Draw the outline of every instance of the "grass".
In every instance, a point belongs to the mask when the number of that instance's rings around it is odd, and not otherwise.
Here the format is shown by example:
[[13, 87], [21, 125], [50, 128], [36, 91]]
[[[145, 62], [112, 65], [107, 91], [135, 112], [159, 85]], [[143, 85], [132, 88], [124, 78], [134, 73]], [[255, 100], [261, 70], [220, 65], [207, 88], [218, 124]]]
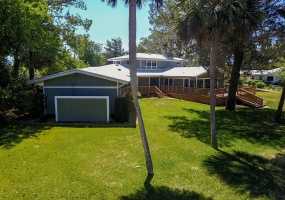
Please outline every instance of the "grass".
[[212, 149], [210, 143], [209, 106], [192, 102], [172, 99], [159, 99], [153, 98], [140, 100], [153, 161], [155, 174], [151, 188], [145, 189], [143, 183], [146, 177], [145, 161], [138, 128], [51, 127], [14, 124], [1, 124], [0, 133], [0, 199], [121, 199], [125, 200], [146, 199], [285, 199], [285, 121], [275, 122], [272, 118], [279, 101], [280, 93], [272, 92], [258, 92], [266, 101], [267, 109], [240, 108], [235, 112], [225, 111], [223, 107], [216, 107], [218, 137], [220, 150], [216, 151]]

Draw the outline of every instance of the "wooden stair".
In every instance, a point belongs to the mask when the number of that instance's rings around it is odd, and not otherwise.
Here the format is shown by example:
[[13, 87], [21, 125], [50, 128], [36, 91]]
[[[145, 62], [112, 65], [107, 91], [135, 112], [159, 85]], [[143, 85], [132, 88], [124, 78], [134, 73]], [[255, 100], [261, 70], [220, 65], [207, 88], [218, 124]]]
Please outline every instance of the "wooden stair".
[[166, 93], [163, 93], [160, 89], [155, 86], [157, 96], [160, 98], [164, 98], [169, 97]]
[[238, 88], [237, 91], [236, 99], [240, 101], [246, 105], [250, 106], [251, 107], [255, 107], [257, 108], [262, 107], [265, 105], [263, 104], [264, 100], [263, 99], [259, 97], [248, 91], [241, 88]]

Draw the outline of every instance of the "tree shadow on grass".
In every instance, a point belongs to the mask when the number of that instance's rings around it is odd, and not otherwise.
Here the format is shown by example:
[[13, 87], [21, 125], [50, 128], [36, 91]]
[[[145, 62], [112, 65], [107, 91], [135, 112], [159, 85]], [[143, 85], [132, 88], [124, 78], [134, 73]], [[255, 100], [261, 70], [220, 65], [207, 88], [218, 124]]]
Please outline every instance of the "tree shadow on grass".
[[45, 130], [49, 129], [49, 128], [44, 126], [30, 125], [23, 124], [17, 123], [1, 123], [0, 126], [0, 147], [4, 148], [5, 149], [10, 149], [20, 143], [24, 140], [33, 137], [38, 137], [38, 134]]
[[269, 160], [257, 155], [253, 155], [240, 151], [236, 151], [232, 154], [220, 151], [218, 155], [211, 156], [207, 158], [204, 162], [204, 166], [208, 169], [211, 174], [216, 174], [230, 186], [234, 188], [241, 193], [249, 193], [250, 197], [253, 198], [265, 197], [271, 199], [285, 199], [285, 154], [277, 154], [276, 158]]
[[119, 199], [124, 200], [190, 200], [194, 199], [205, 200], [212, 200], [212, 198], [208, 198], [201, 194], [199, 194], [193, 191], [180, 190], [176, 189], [172, 189], [168, 187], [164, 186], [160, 186], [156, 187], [150, 186], [151, 187], [143, 188], [141, 189], [132, 194], [130, 194], [126, 196], [123, 196]]
[[[284, 147], [285, 141], [285, 124], [284, 120], [280, 122], [273, 121], [272, 118], [274, 111], [270, 109], [262, 109], [247, 108], [243, 109], [240, 109], [235, 112], [231, 112], [224, 110], [217, 110], [216, 115], [218, 139], [220, 147], [230, 147], [235, 140], [246, 140], [252, 143], [257, 144], [270, 146], [276, 148]], [[169, 126], [169, 130], [175, 132], [180, 133], [181, 136], [186, 138], [195, 137], [206, 144], [210, 144], [210, 115], [209, 111], [190, 109], [183, 109], [190, 115], [178, 116], [166, 116], [166, 118], [172, 120], [172, 124]], [[192, 117], [194, 113], [197, 117]]]

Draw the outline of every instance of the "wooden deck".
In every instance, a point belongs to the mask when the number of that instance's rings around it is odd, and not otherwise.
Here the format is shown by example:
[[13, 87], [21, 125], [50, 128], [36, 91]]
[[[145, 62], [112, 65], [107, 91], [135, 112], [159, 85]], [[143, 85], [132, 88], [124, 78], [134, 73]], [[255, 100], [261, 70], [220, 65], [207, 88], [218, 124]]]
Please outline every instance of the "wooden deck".
[[[139, 86], [138, 91], [143, 95], [155, 95], [159, 97], [168, 97], [190, 101], [206, 104], [210, 104], [210, 88], [196, 88], [177, 86], [161, 86], [161, 90], [155, 86]], [[264, 106], [263, 103], [263, 99], [253, 94], [257, 89], [254, 87], [247, 87], [246, 89], [238, 88], [237, 93], [237, 99], [243, 103], [249, 106], [256, 107], [260, 107]], [[218, 89], [215, 89], [216, 103], [217, 106], [221, 106], [226, 105], [227, 96], [228, 96], [226, 91], [223, 87]], [[129, 94], [132, 88], [129, 87], [124, 88], [125, 94]]]

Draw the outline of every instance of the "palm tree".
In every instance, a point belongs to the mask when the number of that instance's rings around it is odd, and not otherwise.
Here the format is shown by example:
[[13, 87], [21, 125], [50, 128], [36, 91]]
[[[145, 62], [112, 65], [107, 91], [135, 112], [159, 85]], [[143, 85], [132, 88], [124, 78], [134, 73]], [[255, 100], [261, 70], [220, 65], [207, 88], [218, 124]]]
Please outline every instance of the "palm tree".
[[[123, 0], [123, 1], [125, 5], [129, 5], [129, 61], [130, 71], [131, 83], [131, 87], [133, 98], [134, 103], [138, 119], [139, 127], [142, 141], [143, 145], [146, 163], [147, 171], [148, 172], [146, 182], [145, 180], [145, 185], [148, 185], [152, 179], [154, 175], [153, 166], [150, 152], [146, 133], [142, 116], [138, 99], [137, 92], [138, 94], [137, 87], [137, 78], [136, 55], [136, 7], [141, 8], [142, 6], [143, 0]], [[108, 5], [111, 5], [112, 7], [116, 6], [118, 1], [116, 0], [100, 0], [103, 2], [107, 1]], [[163, 0], [152, 0], [156, 3], [157, 7], [159, 7], [163, 5]]]
[[179, 36], [184, 40], [188, 40], [192, 38], [196, 39], [198, 46], [202, 47], [202, 44], [206, 42], [210, 42], [211, 49], [210, 54], [210, 113], [211, 135], [211, 141], [213, 149], [218, 149], [218, 144], [216, 127], [215, 106], [215, 86], [216, 82], [215, 80], [217, 63], [218, 49], [219, 42], [223, 35], [236, 27], [236, 24], [241, 16], [241, 11], [247, 6], [245, 1], [239, 1], [231, 0], [227, 1], [219, 0], [207, 0], [209, 1], [201, 0], [181, 0], [174, 5], [178, 10], [176, 18], [176, 29]]

